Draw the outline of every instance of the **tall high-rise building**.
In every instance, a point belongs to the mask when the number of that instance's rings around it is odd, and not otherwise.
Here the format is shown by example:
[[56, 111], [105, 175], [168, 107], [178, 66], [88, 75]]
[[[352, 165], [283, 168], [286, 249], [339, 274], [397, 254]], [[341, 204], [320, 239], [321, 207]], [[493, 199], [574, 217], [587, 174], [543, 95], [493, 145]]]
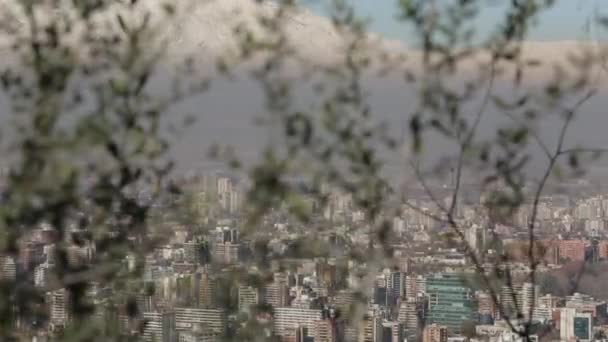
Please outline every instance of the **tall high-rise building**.
[[383, 337], [382, 319], [376, 310], [369, 310], [369, 312], [365, 315], [363, 320], [360, 324], [358, 342], [381, 342]]
[[413, 297], [409, 297], [401, 302], [398, 313], [398, 321], [404, 324], [405, 335], [408, 340], [417, 341], [419, 336], [420, 336], [421, 320], [423, 313], [423, 308], [424, 302], [419, 300]]
[[238, 262], [240, 253], [241, 245], [239, 242], [239, 234], [238, 229], [226, 227], [217, 227], [215, 233], [215, 240], [213, 244], [213, 249], [212, 251], [213, 259], [220, 263], [227, 264], [232, 264]]
[[273, 322], [274, 326], [274, 331], [277, 336], [291, 336], [296, 328], [304, 327], [308, 328], [310, 337], [310, 335], [314, 336], [315, 323], [323, 318], [322, 315], [322, 310], [318, 309], [311, 309], [288, 307], [279, 307], [274, 309], [274, 318]]
[[44, 245], [40, 243], [32, 242], [26, 242], [20, 247], [19, 252], [19, 259], [20, 269], [26, 270], [30, 270], [34, 269], [34, 267], [43, 262], [45, 258], [44, 253]]
[[557, 308], [560, 301], [560, 298], [550, 294], [546, 294], [546, 295], [539, 297], [539, 306], [543, 306], [549, 308]]
[[175, 308], [175, 312], [176, 330], [182, 330], [189, 331], [198, 326], [202, 327], [204, 331], [210, 332], [216, 335], [224, 335], [227, 324], [225, 312], [220, 309], [187, 308]]
[[53, 267], [46, 263], [37, 266], [34, 270], [34, 285], [37, 287], [44, 287], [48, 285], [48, 283], [52, 268]]
[[579, 261], [584, 261], [586, 256], [586, 241], [582, 240], [563, 240], [558, 242], [559, 254], [560, 260]]
[[333, 304], [340, 312], [343, 317], [348, 315], [352, 310], [357, 303], [358, 299], [356, 293], [352, 290], [339, 290], [333, 298]]
[[11, 256], [0, 256], [0, 280], [3, 280], [14, 281], [16, 277], [16, 266], [15, 259]]
[[389, 321], [384, 321], [382, 324], [382, 342], [402, 342], [405, 336], [404, 333], [404, 329], [403, 324], [399, 322]]
[[275, 273], [274, 277], [272, 282], [264, 287], [264, 294], [266, 303], [270, 305], [275, 308], [279, 307], [283, 307], [287, 305], [289, 300], [289, 293], [288, 280], [285, 274], [279, 273]]
[[485, 229], [477, 225], [473, 225], [465, 230], [465, 238], [468, 245], [473, 251], [478, 251], [484, 246], [486, 238]]
[[432, 324], [424, 328], [423, 337], [423, 342], [447, 342], [448, 338], [448, 327], [435, 324]]
[[217, 227], [215, 231], [215, 243], [231, 243], [235, 244], [239, 242], [239, 233], [238, 229], [229, 227], [228, 226], [224, 226], [222, 227]]
[[389, 292], [387, 287], [376, 285], [372, 290], [372, 295], [373, 303], [382, 306], [387, 306], [391, 301], [391, 293]]
[[222, 175], [218, 177], [217, 178], [217, 192], [220, 193], [225, 193], [231, 191], [233, 188], [233, 181], [230, 177]]
[[525, 319], [529, 319], [530, 313], [534, 308], [538, 307], [538, 302], [540, 287], [541, 286], [526, 282], [522, 286], [518, 297], [518, 301], [520, 301], [519, 306], [523, 311], [523, 316]]
[[240, 311], [249, 311], [250, 308], [259, 304], [263, 302], [263, 295], [261, 290], [250, 286], [240, 286], [238, 289], [238, 307]]
[[222, 209], [231, 213], [235, 213], [239, 209], [241, 201], [241, 197], [234, 180], [227, 176], [220, 176], [217, 180], [217, 195], [218, 201]]
[[193, 264], [200, 265], [204, 265], [210, 262], [211, 257], [210, 248], [208, 242], [204, 241], [192, 241], [184, 243], [184, 247], [185, 261]]
[[240, 193], [238, 190], [234, 190], [229, 193], [229, 202], [227, 210], [232, 214], [236, 213], [240, 210], [242, 201], [241, 191]]
[[345, 320], [337, 320], [333, 318], [326, 318], [314, 322], [314, 342], [340, 342], [344, 341]]
[[560, 339], [567, 341], [574, 340], [584, 342], [593, 340], [593, 318], [591, 313], [579, 313], [573, 308], [560, 308]]
[[511, 286], [504, 286], [501, 288], [500, 299], [500, 304], [502, 307], [502, 313], [505, 317], [500, 318], [507, 319], [512, 319], [517, 317], [518, 313], [522, 313], [521, 302], [521, 285], [513, 285]]
[[139, 310], [143, 312], [154, 312], [156, 308], [155, 305], [154, 297], [151, 295], [144, 293], [139, 293], [136, 298], [138, 310]]
[[143, 333], [143, 340], [147, 342], [171, 342], [175, 341], [175, 313], [171, 312], [144, 312], [143, 315], [145, 322]]
[[420, 295], [426, 294], [427, 288], [427, 278], [421, 275], [417, 276], [406, 276], [405, 281], [405, 295], [408, 297], [416, 297]]
[[196, 306], [198, 296], [200, 291], [197, 291], [196, 282], [196, 274], [192, 273], [185, 273], [180, 274], [176, 274], [175, 277], [175, 288], [174, 288], [176, 304], [182, 306]]
[[197, 273], [197, 277], [199, 293], [199, 306], [206, 308], [214, 308], [218, 306], [218, 283], [216, 278], [208, 272], [206, 271], [201, 273]]
[[520, 285], [504, 286], [501, 288], [500, 301], [503, 310], [503, 314], [512, 319], [520, 315], [521, 315], [526, 319], [528, 319], [530, 314], [530, 310], [539, 306], [539, 299], [540, 287], [531, 283], [518, 284]]
[[53, 325], [58, 326], [65, 326], [70, 318], [70, 299], [69, 292], [64, 288], [62, 289], [56, 290], [49, 293], [50, 313], [50, 321]]
[[405, 273], [399, 271], [395, 271], [390, 273], [390, 278], [388, 284], [389, 289], [393, 298], [397, 299], [403, 297], [405, 293], [405, 277], [406, 279]]
[[335, 264], [331, 264], [323, 261], [324, 262], [317, 262], [315, 266], [315, 271], [320, 285], [333, 290], [337, 284], [337, 267]]
[[427, 317], [427, 322], [431, 324], [435, 323], [446, 326], [449, 332], [457, 334], [461, 332], [462, 324], [467, 321], [474, 320], [476, 311], [472, 290], [465, 283], [459, 274], [446, 273], [444, 274], [437, 274], [427, 279], [427, 291], [429, 298], [429, 309]]
[[493, 322], [496, 318], [498, 310], [492, 297], [489, 293], [485, 292], [480, 292], [476, 294], [478, 309], [478, 313], [480, 316], [480, 321], [485, 324], [493, 324]]

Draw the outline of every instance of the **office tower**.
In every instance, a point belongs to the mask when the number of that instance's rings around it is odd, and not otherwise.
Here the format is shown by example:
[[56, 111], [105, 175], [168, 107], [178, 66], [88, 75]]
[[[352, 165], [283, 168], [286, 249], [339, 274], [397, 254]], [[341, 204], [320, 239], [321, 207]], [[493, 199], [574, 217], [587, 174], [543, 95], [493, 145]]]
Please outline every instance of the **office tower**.
[[44, 245], [43, 250], [43, 258], [44, 262], [50, 265], [55, 265], [57, 256], [56, 248], [57, 250], [57, 248], [55, 244], [51, 244], [47, 245]]
[[316, 263], [315, 268], [316, 276], [319, 282], [319, 285], [332, 290], [336, 287], [337, 283], [337, 266], [324, 261]]
[[426, 288], [427, 286], [426, 281], [426, 277], [420, 275], [418, 276], [406, 276], [405, 281], [405, 293], [406, 297], [412, 297], [414, 298], [418, 296], [426, 293]]
[[215, 261], [219, 263], [228, 265], [237, 263], [239, 260], [239, 256], [241, 245], [238, 243], [224, 242], [226, 243], [216, 243], [214, 246], [213, 256]]
[[524, 319], [529, 319], [530, 311], [538, 307], [538, 299], [540, 290], [540, 286], [530, 283], [524, 283], [521, 288], [518, 298], [519, 303], [519, 307], [523, 310], [522, 312]]
[[220, 176], [217, 180], [217, 196], [218, 202], [221, 208], [229, 213], [236, 213], [239, 209], [242, 201], [240, 193], [235, 181], [231, 178], [227, 176]]
[[227, 209], [230, 214], [238, 213], [241, 207], [242, 199], [241, 193], [238, 190], [234, 189], [236, 190], [232, 190], [229, 194], [229, 202], [228, 207]]
[[334, 306], [340, 313], [342, 317], [348, 318], [348, 316], [354, 308], [355, 305], [358, 304], [358, 299], [355, 291], [351, 290], [340, 290], [334, 295], [332, 302]]
[[390, 297], [389, 299], [390, 294], [387, 288], [376, 285], [372, 290], [372, 293], [373, 303], [382, 306], [387, 306], [390, 301]]
[[577, 311], [582, 312], [587, 312], [591, 313], [594, 318], [604, 319], [608, 316], [607, 312], [607, 304], [605, 301], [601, 301], [597, 300], [591, 296], [578, 293], [574, 293], [574, 294], [565, 298], [565, 306], [568, 307], [577, 309]]
[[34, 285], [37, 287], [44, 287], [48, 285], [49, 279], [50, 273], [51, 275], [52, 266], [46, 263], [37, 266], [34, 270]]
[[553, 319], [553, 309], [545, 306], [540, 305], [533, 308], [532, 319], [535, 323], [536, 322], [546, 323]]
[[212, 252], [214, 260], [222, 264], [232, 264], [238, 262], [241, 245], [239, 242], [239, 233], [237, 229], [228, 227], [217, 227], [215, 233], [215, 239]]
[[474, 303], [472, 290], [466, 285], [459, 274], [437, 274], [427, 279], [427, 290], [429, 297], [429, 309], [427, 318], [427, 322], [431, 324], [435, 323], [441, 325], [447, 326], [449, 332], [457, 334], [460, 333], [462, 325], [465, 321], [474, 320], [476, 309]]
[[217, 200], [218, 186], [218, 175], [214, 172], [209, 172], [211, 173], [204, 174], [201, 183], [200, 181], [200, 186], [199, 190], [205, 194], [207, 200], [212, 201]]
[[199, 294], [199, 306], [206, 308], [214, 308], [218, 306], [218, 283], [216, 278], [209, 273], [206, 271], [195, 275], [198, 282]]
[[406, 277], [404, 272], [395, 271], [390, 273], [390, 278], [388, 284], [390, 293], [392, 298], [397, 299], [403, 297], [405, 292], [405, 279]]
[[432, 324], [424, 328], [423, 337], [423, 342], [447, 342], [448, 338], [448, 327], [435, 324]]
[[[273, 322], [274, 326], [274, 331], [277, 336], [289, 336], [293, 334], [294, 329], [301, 327], [305, 327], [312, 331], [315, 327], [315, 322], [320, 320], [323, 318], [321, 309], [310, 309], [287, 307], [278, 307], [274, 309], [274, 318]], [[314, 332], [308, 335], [314, 335]]]
[[480, 322], [483, 324], [493, 324], [494, 320], [495, 320], [497, 311], [498, 311], [494, 301], [492, 297], [489, 293], [485, 292], [478, 292], [476, 295], [478, 307], [478, 313], [480, 317]]
[[205, 265], [211, 261], [210, 247], [207, 241], [192, 241], [184, 243], [184, 247], [185, 261], [197, 265]]
[[561, 240], [563, 241], [558, 241], [559, 255], [560, 260], [573, 261], [584, 261], [586, 256], [586, 241], [582, 240]]
[[262, 292], [260, 289], [255, 288], [251, 286], [240, 286], [238, 289], [238, 307], [240, 311], [245, 311], [245, 312], [249, 311], [251, 307], [255, 307], [263, 301], [263, 297]]
[[15, 280], [16, 276], [16, 266], [14, 258], [11, 256], [0, 256], [0, 280], [13, 281]]
[[390, 271], [386, 270], [383, 273], [377, 276], [376, 281], [371, 293], [372, 303], [377, 304], [381, 306], [387, 306], [391, 301], [391, 293], [389, 290], [390, 275]]
[[225, 312], [219, 309], [185, 308], [181, 307], [179, 308], [175, 308], [176, 329], [182, 331], [189, 331], [199, 326], [205, 331], [211, 332], [216, 335], [223, 336], [225, 333], [227, 324]]
[[505, 317], [500, 317], [503, 319], [512, 319], [517, 317], [522, 310], [521, 305], [521, 286], [517, 285], [510, 286], [504, 286], [501, 288], [500, 299], [500, 304], [502, 308], [502, 313]]
[[173, 342], [175, 338], [176, 317], [174, 312], [144, 312], [143, 317], [145, 321], [143, 332], [143, 340], [147, 342]]
[[53, 325], [58, 326], [65, 326], [70, 318], [69, 292], [65, 289], [59, 289], [49, 293], [50, 313], [50, 321]]
[[398, 313], [398, 321], [404, 324], [405, 334], [408, 340], [416, 341], [418, 336], [420, 332], [422, 312], [422, 306], [424, 303], [420, 301], [416, 298], [408, 297], [401, 304]]
[[343, 320], [339, 321], [334, 319], [328, 318], [323, 319], [315, 321], [314, 324], [314, 342], [339, 342], [344, 341], [344, 328], [345, 322]]
[[232, 190], [233, 188], [233, 181], [230, 177], [221, 175], [221, 176], [217, 177], [217, 190], [218, 194], [226, 193]]
[[33, 270], [34, 268], [45, 260], [44, 251], [44, 245], [40, 243], [31, 242], [27, 242], [19, 249], [19, 259], [20, 269], [27, 270]]
[[273, 308], [282, 307], [286, 306], [289, 301], [289, 293], [288, 280], [285, 274], [279, 273], [275, 273], [274, 277], [272, 282], [264, 287], [264, 294], [266, 303], [271, 305]]
[[240, 252], [242, 247], [240, 243], [225, 243], [225, 248], [224, 263], [230, 265], [230, 264], [234, 264], [239, 262], [239, 258]]
[[145, 293], [139, 293], [136, 298], [138, 310], [142, 312], [154, 312], [155, 310], [155, 304], [154, 297]]
[[593, 334], [593, 318], [591, 313], [577, 313], [574, 318], [573, 323], [573, 329], [574, 337], [579, 341], [583, 342], [588, 341], [592, 341], [594, 337]]
[[405, 337], [403, 324], [399, 322], [385, 321], [382, 324], [382, 342], [402, 342]]
[[514, 318], [521, 314], [526, 319], [528, 319], [531, 309], [539, 306], [539, 298], [540, 286], [529, 283], [525, 283], [520, 285], [504, 286], [501, 288], [500, 301], [504, 314], [509, 318]]
[[486, 238], [485, 233], [485, 229], [477, 225], [473, 225], [465, 230], [465, 238], [468, 245], [473, 251], [478, 252], [483, 248]]
[[181, 306], [196, 306], [197, 300], [200, 295], [200, 288], [197, 293], [197, 280], [195, 274], [190, 273], [188, 274], [176, 274], [175, 277], [176, 284], [175, 285], [175, 297], [176, 301], [175, 304]]
[[593, 340], [593, 318], [591, 313], [578, 313], [576, 309], [572, 308], [560, 308], [560, 335], [561, 339], [567, 341], [574, 340], [584, 342]]
[[383, 334], [382, 320], [377, 311], [373, 310], [369, 310], [367, 314], [364, 316], [363, 320], [360, 324], [358, 342], [381, 342]]

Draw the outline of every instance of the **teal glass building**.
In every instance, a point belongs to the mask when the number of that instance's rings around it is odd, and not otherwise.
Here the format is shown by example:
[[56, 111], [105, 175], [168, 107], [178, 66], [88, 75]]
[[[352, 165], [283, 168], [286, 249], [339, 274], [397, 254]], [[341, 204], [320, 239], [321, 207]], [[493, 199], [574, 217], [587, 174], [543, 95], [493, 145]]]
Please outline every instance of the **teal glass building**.
[[441, 273], [430, 276], [427, 280], [427, 293], [429, 297], [429, 306], [426, 319], [426, 324], [434, 324], [443, 325], [447, 327], [450, 334], [461, 334], [463, 323], [467, 321], [474, 321], [476, 318], [476, 305], [472, 289], [467, 285], [460, 274], [452, 273]]

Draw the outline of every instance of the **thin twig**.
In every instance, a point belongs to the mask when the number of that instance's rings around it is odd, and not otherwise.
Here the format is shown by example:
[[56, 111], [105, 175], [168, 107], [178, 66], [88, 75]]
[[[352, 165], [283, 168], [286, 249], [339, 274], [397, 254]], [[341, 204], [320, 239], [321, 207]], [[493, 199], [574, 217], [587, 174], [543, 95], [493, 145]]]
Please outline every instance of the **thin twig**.
[[460, 189], [462, 176], [462, 171], [464, 163], [465, 154], [471, 146], [479, 125], [489, 103], [495, 79], [495, 61], [491, 63], [488, 85], [480, 106], [476, 114], [474, 122], [466, 137], [461, 145], [460, 150], [457, 167], [456, 182], [448, 214], [453, 215], [457, 205], [457, 201]]
[[[535, 239], [535, 225], [538, 214], [538, 208], [542, 193], [551, 174], [559, 158], [565, 151], [563, 148], [568, 130], [576, 113], [584, 103], [590, 99], [597, 92], [593, 88], [570, 109], [564, 109], [565, 117], [564, 122], [561, 128], [556, 148], [550, 159], [547, 167], [540, 181], [535, 194], [533, 203], [532, 212], [528, 225], [529, 244], [528, 249], [528, 257], [530, 264], [529, 282], [536, 285], [536, 272], [539, 262], [534, 255]], [[532, 325], [532, 316], [535, 305], [529, 307], [529, 318], [525, 328], [527, 333], [529, 333]]]
[[[538, 133], [534, 130], [530, 129], [527, 132], [537, 144], [541, 149], [548, 160], [550, 160], [552, 155], [550, 149], [540, 137]], [[523, 125], [521, 121], [516, 117], [512, 114], [507, 111], [503, 113], [510, 119], [517, 124]]]

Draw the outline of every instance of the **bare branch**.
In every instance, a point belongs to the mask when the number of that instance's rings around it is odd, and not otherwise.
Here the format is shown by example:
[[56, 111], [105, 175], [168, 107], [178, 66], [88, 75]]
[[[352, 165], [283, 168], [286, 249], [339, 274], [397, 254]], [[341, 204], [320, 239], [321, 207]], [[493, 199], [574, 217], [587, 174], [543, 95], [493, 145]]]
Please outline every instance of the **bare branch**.
[[[585, 102], [592, 98], [597, 91], [593, 88], [570, 109], [563, 109], [566, 115], [562, 126], [560, 132], [556, 148], [550, 159], [547, 167], [539, 183], [534, 196], [532, 212], [528, 225], [528, 257], [530, 265], [530, 271], [528, 279], [532, 284], [536, 284], [536, 271], [539, 263], [534, 254], [535, 244], [535, 225], [538, 214], [538, 208], [541, 196], [547, 182], [556, 164], [558, 159], [564, 152], [563, 148], [567, 132], [574, 118], [575, 114]], [[531, 329], [532, 317], [534, 305], [529, 308], [529, 321], [526, 325], [527, 332]]]
[[455, 188], [453, 192], [449, 211], [449, 215], [453, 215], [456, 208], [459, 192], [460, 190], [462, 174], [464, 163], [465, 154], [471, 146], [479, 125], [489, 103], [495, 79], [495, 61], [493, 61], [490, 67], [490, 72], [488, 84], [481, 104], [476, 114], [474, 122], [466, 137], [460, 146], [460, 150], [456, 172], [456, 181]]

